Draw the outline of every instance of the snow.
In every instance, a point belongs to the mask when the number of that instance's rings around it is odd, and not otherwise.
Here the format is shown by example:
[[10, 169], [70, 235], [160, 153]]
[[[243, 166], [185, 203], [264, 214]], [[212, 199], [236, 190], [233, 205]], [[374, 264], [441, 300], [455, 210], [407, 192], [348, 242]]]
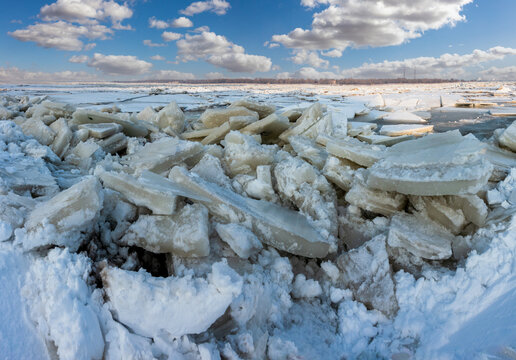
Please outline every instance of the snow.
[[206, 279], [189, 276], [161, 278], [156, 278], [143, 271], [137, 272], [132, 272], [114, 268], [107, 268], [102, 271], [102, 278], [110, 304], [117, 319], [138, 334], [149, 337], [157, 336], [163, 331], [175, 337], [179, 337], [186, 334], [198, 334], [207, 330], [209, 326], [223, 314], [232, 302], [242, 291], [242, 279], [224, 262], [212, 264], [212, 269]]

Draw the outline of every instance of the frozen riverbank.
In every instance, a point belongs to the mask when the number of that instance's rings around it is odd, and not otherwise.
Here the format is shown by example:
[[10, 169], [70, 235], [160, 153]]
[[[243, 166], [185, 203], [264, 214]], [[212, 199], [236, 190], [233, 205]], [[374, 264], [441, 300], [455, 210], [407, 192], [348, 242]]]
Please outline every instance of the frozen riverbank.
[[516, 262], [516, 143], [513, 118], [492, 115], [512, 108], [516, 97], [514, 84], [417, 85], [413, 86], [340, 87], [240, 86], [236, 87], [180, 86], [158, 90], [153, 86], [104, 86], [8, 87], [0, 96], [0, 251], [2, 322], [0, 329], [0, 352], [8, 358], [117, 359], [134, 358], [245, 359], [438, 358], [511, 358], [515, 353], [514, 313]]

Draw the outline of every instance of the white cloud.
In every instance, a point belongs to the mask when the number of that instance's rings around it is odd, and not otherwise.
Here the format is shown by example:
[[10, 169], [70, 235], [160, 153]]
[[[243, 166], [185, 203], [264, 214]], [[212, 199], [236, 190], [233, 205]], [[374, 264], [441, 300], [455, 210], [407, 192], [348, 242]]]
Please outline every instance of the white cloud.
[[0, 67], [0, 83], [13, 83], [17, 84], [24, 83], [22, 84], [33, 83], [46, 83], [65, 82], [88, 81], [92, 81], [96, 80], [96, 76], [85, 72], [79, 72], [65, 71], [49, 73], [51, 72], [34, 72], [20, 69], [16, 67]]
[[171, 26], [167, 21], [159, 20], [154, 17], [152, 17], [148, 19], [150, 29], [151, 28], [164, 29], [169, 27]]
[[185, 17], [180, 17], [178, 18], [173, 20], [171, 24], [172, 27], [179, 28], [186, 28], [193, 27], [193, 22], [189, 19]]
[[501, 67], [503, 68], [496, 67], [492, 67], [486, 70], [480, 71], [480, 78], [484, 80], [512, 80], [512, 81], [516, 80], [516, 66], [509, 66], [507, 67]]
[[[8, 33], [13, 37], [21, 41], [32, 41], [45, 48], [54, 48], [62, 50], [77, 51], [87, 48], [91, 49], [93, 45], [83, 43], [82, 38], [106, 40], [114, 33], [112, 29], [123, 30], [131, 29], [130, 25], [122, 25], [122, 21], [131, 17], [133, 13], [126, 3], [122, 5], [112, 0], [57, 0], [56, 2], [42, 7], [38, 16], [44, 22], [37, 22], [24, 28]], [[111, 29], [99, 22], [111, 20]]]
[[164, 31], [161, 36], [163, 40], [164, 41], [168, 42], [177, 40], [181, 38], [182, 36], [182, 34], [171, 32]]
[[97, 39], [106, 40], [110, 34], [114, 34], [112, 30], [103, 25], [98, 24], [78, 26], [62, 21], [47, 23], [37, 23], [26, 28], [7, 33], [11, 36], [21, 41], [32, 41], [37, 43], [37, 45], [47, 48], [56, 48], [61, 50], [76, 51], [83, 50], [84, 44], [79, 38]]
[[321, 56], [322, 55], [327, 57], [338, 58], [342, 57], [342, 51], [337, 49], [333, 49], [333, 50], [325, 52], [321, 52]]
[[70, 57], [68, 61], [72, 63], [84, 63], [88, 61], [89, 59], [89, 57], [85, 55], [73, 55], [75, 56]]
[[83, 50], [87, 51], [91, 50], [96, 47], [96, 43], [90, 43], [86, 44], [83, 48]]
[[150, 57], [152, 60], [160, 61], [164, 61], [165, 59], [164, 57], [158, 54]]
[[485, 51], [481, 50], [475, 50], [471, 53], [462, 55], [456, 54], [444, 54], [439, 57], [422, 57], [407, 59], [399, 61], [386, 61], [378, 63], [366, 63], [359, 67], [343, 70], [342, 75], [348, 78], [394, 78], [403, 77], [404, 72], [407, 77], [412, 77], [415, 69], [417, 77], [439, 78], [448, 77], [458, 78], [467, 75], [466, 68], [477, 66], [482, 63], [502, 59], [508, 55], [516, 55], [516, 49], [502, 47], [498, 46]]
[[341, 75], [331, 72], [321, 72], [311, 67], [304, 67], [292, 73], [286, 72], [280, 73], [276, 75], [276, 78], [281, 79], [297, 78], [298, 79], [315, 79], [313, 80], [322, 79], [337, 79], [342, 77]]
[[290, 60], [296, 64], [307, 64], [313, 67], [320, 68], [327, 68], [329, 65], [329, 61], [320, 58], [316, 51], [298, 50], [294, 50], [293, 55]]
[[127, 28], [121, 25], [122, 21], [131, 17], [133, 13], [125, 2], [122, 6], [116, 2], [111, 0], [107, 1], [101, 0], [60, 0], [49, 5], [45, 5], [41, 8], [39, 16], [45, 21], [64, 20], [81, 23], [92, 23], [92, 20], [103, 20], [110, 18], [115, 28], [123, 29]]
[[277, 71], [281, 69], [282, 68], [278, 65], [273, 65], [271, 69], [273, 71]]
[[209, 26], [201, 26], [193, 30], [190, 31], [200, 33], [205, 32], [209, 32], [210, 30]]
[[191, 80], [195, 79], [195, 75], [191, 73], [186, 73], [180, 72], [173, 70], [161, 70], [154, 72], [151, 77], [151, 79], [162, 80]]
[[202, 32], [201, 34], [195, 35], [185, 35], [185, 39], [177, 40], [178, 54], [178, 60], [185, 62], [202, 59], [216, 66], [221, 67], [233, 72], [265, 72], [271, 69], [272, 63], [269, 58], [262, 56], [245, 54], [244, 48], [229, 41], [223, 36], [210, 32]]
[[99, 53], [95, 53], [92, 58], [88, 61], [87, 65], [94, 68], [103, 73], [110, 75], [139, 75], [147, 72], [152, 68], [152, 64], [148, 62], [139, 59], [134, 56], [110, 55], [104, 55]]
[[296, 28], [287, 34], [273, 35], [272, 41], [280, 43], [289, 48], [295, 48], [315, 50], [324, 50], [333, 48], [344, 49], [349, 46], [359, 47], [364, 46], [381, 46], [398, 45], [411, 39], [419, 37], [425, 30], [438, 29], [446, 25], [453, 25], [466, 19], [461, 13], [464, 6], [474, 0], [318, 0], [302, 0], [301, 4], [310, 8], [320, 5], [329, 5], [325, 9], [314, 14], [311, 29]]
[[208, 73], [207, 73], [203, 76], [207, 79], [213, 80], [216, 79], [220, 79], [224, 78], [224, 77], [223, 73], [219, 72], [210, 72]]
[[154, 43], [150, 40], [146, 39], [148, 40], [143, 40], [143, 44], [146, 46], [151, 47], [162, 47], [166, 46], [166, 44], [158, 43]]
[[191, 3], [186, 9], [180, 11], [183, 15], [190, 16], [204, 12], [209, 11], [214, 13], [218, 15], [224, 15], [230, 7], [229, 1], [221, 0], [209, 0], [207, 1], [199, 1]]

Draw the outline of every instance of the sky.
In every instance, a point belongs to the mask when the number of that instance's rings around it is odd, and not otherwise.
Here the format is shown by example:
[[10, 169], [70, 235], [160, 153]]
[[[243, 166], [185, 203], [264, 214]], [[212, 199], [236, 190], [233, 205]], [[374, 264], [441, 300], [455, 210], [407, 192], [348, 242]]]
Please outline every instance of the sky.
[[159, 0], [55, 0], [6, 1], [0, 14], [0, 83], [27, 83], [57, 81], [82, 81], [162, 79], [271, 78], [384, 78], [412, 77], [496, 80], [516, 80], [516, 0], [209, 0], [203, 1]]

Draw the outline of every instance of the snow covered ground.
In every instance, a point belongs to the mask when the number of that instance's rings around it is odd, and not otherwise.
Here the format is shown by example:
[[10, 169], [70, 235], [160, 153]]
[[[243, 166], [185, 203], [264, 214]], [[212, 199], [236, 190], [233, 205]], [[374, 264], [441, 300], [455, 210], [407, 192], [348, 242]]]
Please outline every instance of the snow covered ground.
[[0, 359], [328, 359], [361, 358], [423, 359], [515, 359], [516, 351], [516, 122], [511, 115], [516, 106], [516, 84], [486, 83], [359, 86], [100, 84], [5, 86], [0, 94]]

